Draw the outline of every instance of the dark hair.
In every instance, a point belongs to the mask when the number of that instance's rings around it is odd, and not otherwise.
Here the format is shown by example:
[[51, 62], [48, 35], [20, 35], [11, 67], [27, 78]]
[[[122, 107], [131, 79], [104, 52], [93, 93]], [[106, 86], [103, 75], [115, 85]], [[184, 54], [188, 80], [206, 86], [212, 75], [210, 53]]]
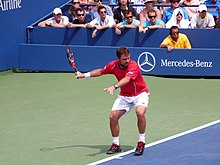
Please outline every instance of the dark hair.
[[78, 11], [82, 12], [82, 10], [84, 15], [85, 13], [85, 11], [81, 8], [77, 8], [75, 12], [77, 16]]
[[172, 1], [176, 1], [180, 2], [180, 0], [170, 0], [170, 3], [174, 2]]
[[100, 10], [103, 9], [107, 10], [106, 7], [102, 6], [99, 6], [98, 9], [98, 13], [100, 13]]
[[155, 13], [155, 16], [157, 16], [157, 14], [155, 10], [153, 9], [149, 10], [149, 12], [148, 10], [147, 15], [149, 15], [149, 13]]
[[178, 26], [172, 26], [170, 29], [170, 36], [172, 34], [172, 30], [175, 29], [179, 29]]
[[134, 14], [132, 10], [130, 8], [128, 11], [127, 9], [124, 13], [125, 17], [126, 16], [131, 13], [133, 17], [134, 15]]
[[130, 53], [127, 47], [123, 46], [122, 46], [118, 48], [116, 52], [117, 57], [120, 58], [123, 54], [127, 55], [131, 54]]
[[[118, 1], [118, 6], [121, 6], [120, 0], [116, 0]], [[129, 6], [130, 0], [127, 0], [127, 6]]]

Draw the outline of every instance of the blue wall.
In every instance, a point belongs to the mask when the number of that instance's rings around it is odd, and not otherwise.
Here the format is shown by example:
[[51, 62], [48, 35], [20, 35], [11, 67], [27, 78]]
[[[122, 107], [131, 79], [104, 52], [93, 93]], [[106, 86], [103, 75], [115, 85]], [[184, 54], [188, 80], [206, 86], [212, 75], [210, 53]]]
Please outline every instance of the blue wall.
[[13, 0], [14, 2], [18, 2], [16, 6], [11, 6], [7, 8], [4, 4], [5, 4], [12, 1], [5, 0], [1, 0], [2, 4], [3, 4], [0, 8], [0, 18], [1, 22], [0, 39], [0, 71], [18, 67], [18, 44], [22, 43], [26, 43], [26, 27], [52, 11], [54, 7], [60, 6], [61, 5], [67, 2], [69, 0], [58, 0], [54, 1], [50, 0]]
[[[35, 27], [31, 30], [31, 34], [30, 43], [33, 44], [55, 44], [60, 45], [69, 44], [73, 45], [106, 46], [118, 46], [122, 45], [138, 47], [154, 47], [158, 48], [161, 43], [165, 37], [169, 35], [169, 29], [163, 29], [151, 30], [144, 34], [138, 32], [138, 29], [123, 29], [121, 35], [116, 35], [114, 29], [110, 29], [98, 31], [96, 39], [91, 37], [92, 33], [92, 29], [78, 28], [52, 28], [48, 27], [44, 28], [40, 27]], [[193, 48], [220, 48], [220, 29], [180, 29], [180, 33], [181, 32], [187, 35], [190, 41]]]
[[[168, 52], [167, 49], [154, 48], [134, 47], [129, 47], [131, 55], [131, 59], [135, 60], [139, 65], [142, 71], [142, 74], [152, 75], [193, 76], [220, 76], [220, 67], [219, 63], [220, 59], [220, 49], [176, 49], [171, 52]], [[25, 70], [58, 71], [73, 71], [68, 62], [66, 56], [66, 47], [63, 45], [24, 44], [23, 44], [19, 46], [19, 57], [20, 69]], [[118, 47], [112, 46], [86, 46], [72, 45], [72, 48], [75, 55], [75, 61], [79, 71], [84, 72], [90, 71], [90, 70], [104, 67], [106, 63], [117, 58], [115, 52]], [[146, 59], [148, 60], [148, 63], [145, 63]]]

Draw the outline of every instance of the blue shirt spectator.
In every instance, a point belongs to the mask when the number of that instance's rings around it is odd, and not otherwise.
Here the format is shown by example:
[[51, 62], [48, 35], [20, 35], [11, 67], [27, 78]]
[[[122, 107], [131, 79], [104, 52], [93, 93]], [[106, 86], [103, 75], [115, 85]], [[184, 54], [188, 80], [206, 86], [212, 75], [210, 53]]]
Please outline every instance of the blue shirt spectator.
[[[207, 0], [207, 2], [206, 0], [204, 4], [207, 6], [210, 6], [208, 5], [212, 6], [211, 5], [216, 6], [220, 7], [220, 1], [218, 0]], [[208, 7], [208, 12], [214, 16], [215, 17], [219, 16], [218, 15], [218, 12], [217, 8], [211, 7], [209, 9]]]
[[92, 20], [99, 17], [98, 8], [100, 6], [104, 6], [106, 8], [107, 14], [108, 15], [113, 17], [114, 16], [112, 11], [111, 7], [107, 5], [103, 5], [102, 2], [102, 0], [96, 0], [94, 1], [96, 4], [96, 6], [92, 8], [91, 12], [90, 10], [90, 15]]
[[165, 26], [165, 24], [162, 20], [156, 19], [157, 15], [156, 11], [154, 9], [149, 11], [148, 12], [148, 16], [149, 20], [143, 23], [143, 26], [139, 26], [139, 32], [147, 33], [145, 32], [148, 31], [150, 29], [154, 30], [155, 29], [160, 28], [164, 28]]
[[188, 16], [188, 15], [184, 8], [180, 7], [180, 0], [170, 0], [171, 2], [171, 7], [164, 11], [162, 18], [162, 20], [165, 24], [166, 23], [171, 19], [173, 12], [176, 8], [180, 8], [183, 12], [184, 13], [184, 17], [185, 19], [189, 19]]
[[[164, 28], [165, 26], [165, 25], [163, 21], [162, 20], [156, 19], [156, 23], [154, 25], [163, 25]], [[152, 25], [150, 21], [147, 21], [143, 23], [143, 27], [152, 26], [153, 26], [153, 24]]]

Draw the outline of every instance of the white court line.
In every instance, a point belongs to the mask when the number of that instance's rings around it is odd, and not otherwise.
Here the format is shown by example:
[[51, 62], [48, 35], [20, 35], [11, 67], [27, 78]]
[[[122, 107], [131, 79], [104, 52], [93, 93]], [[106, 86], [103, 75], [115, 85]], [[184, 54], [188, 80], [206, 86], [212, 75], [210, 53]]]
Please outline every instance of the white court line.
[[[216, 124], [220, 123], [220, 120], [215, 120], [217, 121], [214, 121], [210, 123], [200, 126], [184, 132], [177, 134], [161, 140], [151, 143], [146, 145], [145, 148], [148, 148], [159, 144], [176, 138], [183, 136], [187, 134], [193, 133], [194, 132], [208, 127]], [[135, 149], [131, 149], [133, 150], [130, 150], [126, 152], [121, 153], [114, 156], [103, 159], [92, 163], [86, 165], [95, 165], [109, 161], [115, 159], [121, 159], [122, 156], [129, 154], [135, 151]]]

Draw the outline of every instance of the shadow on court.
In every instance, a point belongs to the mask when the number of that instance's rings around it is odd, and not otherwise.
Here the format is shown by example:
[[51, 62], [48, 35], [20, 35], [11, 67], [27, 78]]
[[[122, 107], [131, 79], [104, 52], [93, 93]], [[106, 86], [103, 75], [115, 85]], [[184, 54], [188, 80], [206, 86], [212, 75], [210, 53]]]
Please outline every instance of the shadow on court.
[[[47, 152], [55, 150], [67, 149], [72, 148], [83, 147], [93, 149], [99, 150], [99, 152], [87, 155], [88, 156], [95, 156], [100, 154], [107, 153], [105, 152], [109, 149], [110, 145], [71, 145], [69, 146], [61, 146], [51, 147], [45, 148], [41, 148], [40, 151], [45, 152]], [[133, 146], [125, 145], [121, 146], [123, 147], [123, 150], [124, 152], [130, 150], [134, 148]]]

